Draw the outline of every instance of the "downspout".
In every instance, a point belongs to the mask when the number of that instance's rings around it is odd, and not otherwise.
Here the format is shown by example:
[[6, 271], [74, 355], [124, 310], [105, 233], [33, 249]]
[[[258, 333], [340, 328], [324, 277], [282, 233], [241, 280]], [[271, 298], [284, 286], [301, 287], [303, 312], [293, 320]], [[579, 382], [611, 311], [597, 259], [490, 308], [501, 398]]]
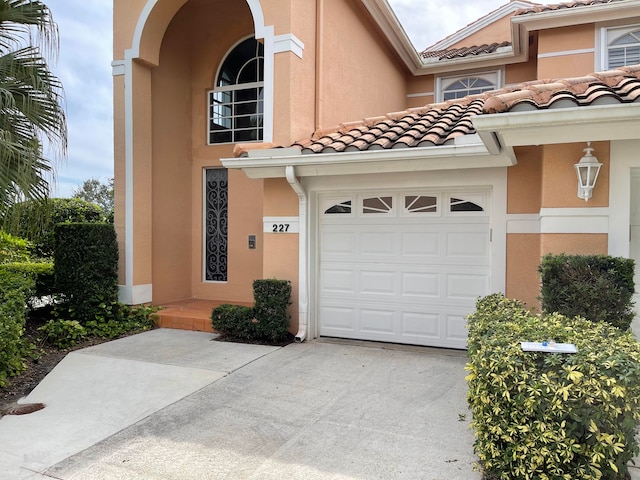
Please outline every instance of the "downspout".
[[304, 341], [307, 335], [308, 323], [308, 285], [307, 262], [307, 194], [300, 182], [296, 177], [294, 168], [291, 164], [286, 167], [286, 178], [299, 199], [299, 279], [298, 283], [299, 293], [298, 297], [299, 307], [299, 327], [298, 332], [295, 336], [296, 343]]

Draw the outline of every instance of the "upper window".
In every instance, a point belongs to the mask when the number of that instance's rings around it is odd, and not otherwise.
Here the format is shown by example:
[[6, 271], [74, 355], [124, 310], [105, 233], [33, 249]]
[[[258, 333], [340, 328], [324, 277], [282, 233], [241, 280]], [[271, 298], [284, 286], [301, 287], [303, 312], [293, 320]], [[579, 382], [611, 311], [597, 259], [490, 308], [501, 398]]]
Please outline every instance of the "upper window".
[[636, 26], [635, 27], [620, 29], [611, 29], [607, 31], [607, 60], [606, 64], [608, 69], [613, 69], [629, 65], [640, 64], [640, 27]]
[[252, 38], [245, 40], [232, 49], [225, 59], [219, 72], [214, 90], [209, 92], [209, 144], [258, 141], [263, 139], [263, 126], [264, 56], [263, 45]]
[[494, 90], [500, 87], [500, 72], [489, 72], [466, 76], [449, 77], [445, 78], [439, 78], [437, 82], [437, 95], [439, 101], [444, 101], [462, 98], [468, 95], [479, 94], [488, 91]]

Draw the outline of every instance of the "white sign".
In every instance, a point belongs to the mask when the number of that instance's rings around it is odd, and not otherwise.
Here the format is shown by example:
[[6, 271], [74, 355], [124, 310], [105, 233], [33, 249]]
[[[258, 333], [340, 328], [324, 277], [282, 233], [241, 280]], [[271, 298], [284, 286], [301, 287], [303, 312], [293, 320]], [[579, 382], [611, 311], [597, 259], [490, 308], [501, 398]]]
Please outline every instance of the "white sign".
[[299, 217], [263, 217], [263, 233], [269, 233], [283, 234], [286, 233], [299, 233]]
[[521, 342], [522, 350], [525, 351], [546, 352], [549, 353], [577, 353], [577, 347], [573, 344], [566, 343], [544, 342]]

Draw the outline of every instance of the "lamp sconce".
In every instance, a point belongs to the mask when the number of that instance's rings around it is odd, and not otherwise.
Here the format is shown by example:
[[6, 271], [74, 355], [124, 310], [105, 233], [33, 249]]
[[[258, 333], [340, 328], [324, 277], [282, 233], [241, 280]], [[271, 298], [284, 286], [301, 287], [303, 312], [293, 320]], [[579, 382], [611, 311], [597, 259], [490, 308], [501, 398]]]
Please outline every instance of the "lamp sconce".
[[592, 197], [593, 189], [596, 183], [599, 172], [602, 165], [591, 153], [594, 149], [591, 146], [591, 142], [587, 142], [587, 148], [584, 149], [585, 154], [578, 163], [574, 165], [577, 174], [578, 182], [578, 191], [577, 196], [586, 202]]

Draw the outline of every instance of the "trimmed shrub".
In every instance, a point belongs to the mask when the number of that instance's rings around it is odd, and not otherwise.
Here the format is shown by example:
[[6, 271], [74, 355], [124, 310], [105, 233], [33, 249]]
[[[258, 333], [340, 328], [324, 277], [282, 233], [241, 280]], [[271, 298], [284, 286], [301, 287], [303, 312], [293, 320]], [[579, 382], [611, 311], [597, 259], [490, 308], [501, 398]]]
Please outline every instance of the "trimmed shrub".
[[[468, 371], [468, 402], [473, 414], [473, 426], [476, 438], [474, 448], [487, 477], [493, 479], [565, 479], [570, 480], [623, 479], [627, 473], [627, 463], [640, 451], [634, 435], [640, 422], [640, 346], [629, 332], [625, 332], [604, 322], [592, 322], [579, 317], [571, 319], [556, 313], [539, 316], [533, 315], [519, 302], [507, 299], [500, 295], [492, 295], [478, 300], [475, 313], [469, 316]], [[559, 343], [574, 343], [579, 351], [575, 354], [523, 352], [520, 341], [540, 342], [551, 339]]]
[[253, 308], [245, 306], [227, 304], [221, 305], [213, 309], [211, 318], [213, 328], [219, 333], [231, 339], [254, 341], [263, 341], [275, 343], [285, 340], [289, 323], [289, 317], [286, 311], [290, 304], [291, 288], [291, 281], [268, 279], [266, 280], [255, 280], [253, 284], [254, 300], [255, 304]]
[[12, 262], [24, 262], [29, 261], [31, 254], [30, 250], [31, 246], [27, 240], [17, 237], [2, 231], [0, 231], [0, 264]]
[[283, 340], [286, 336], [289, 325], [290, 316], [287, 313], [287, 308], [290, 304], [291, 290], [291, 282], [287, 280], [267, 279], [253, 281], [253, 285], [254, 299], [255, 303], [254, 307], [257, 335], [261, 338], [276, 342]]
[[17, 375], [25, 369], [24, 357], [29, 351], [28, 345], [23, 339], [24, 328], [26, 319], [26, 302], [34, 288], [34, 281], [31, 277], [0, 269], [0, 387], [6, 385], [8, 377]]
[[54, 266], [53, 262], [19, 262], [0, 264], [0, 271], [7, 271], [22, 275], [22, 276], [32, 278], [35, 282], [35, 289], [32, 293], [32, 297], [41, 297], [55, 294], [54, 281]]
[[31, 241], [34, 245], [34, 253], [38, 256], [47, 258], [53, 256], [55, 243], [55, 225], [62, 223], [90, 223], [103, 222], [105, 218], [105, 213], [101, 207], [97, 205], [78, 198], [51, 198], [44, 201], [28, 201], [15, 205], [8, 216], [9, 218], [5, 223], [8, 232]]
[[227, 304], [223, 304], [213, 309], [211, 318], [214, 330], [223, 335], [232, 339], [243, 340], [253, 340], [258, 338], [256, 326], [256, 322], [253, 308], [247, 306]]
[[568, 317], [580, 316], [593, 321], [605, 321], [624, 330], [628, 330], [635, 315], [632, 298], [634, 291], [634, 261], [630, 259], [605, 256], [561, 255], [545, 255], [539, 267], [542, 284], [540, 297], [542, 309], [545, 313], [557, 312]]
[[82, 324], [104, 314], [105, 307], [118, 303], [117, 273], [118, 251], [115, 231], [113, 224], [99, 223], [70, 223], [56, 225], [56, 244], [54, 260], [55, 287], [62, 300], [60, 316], [66, 319], [77, 320]]

